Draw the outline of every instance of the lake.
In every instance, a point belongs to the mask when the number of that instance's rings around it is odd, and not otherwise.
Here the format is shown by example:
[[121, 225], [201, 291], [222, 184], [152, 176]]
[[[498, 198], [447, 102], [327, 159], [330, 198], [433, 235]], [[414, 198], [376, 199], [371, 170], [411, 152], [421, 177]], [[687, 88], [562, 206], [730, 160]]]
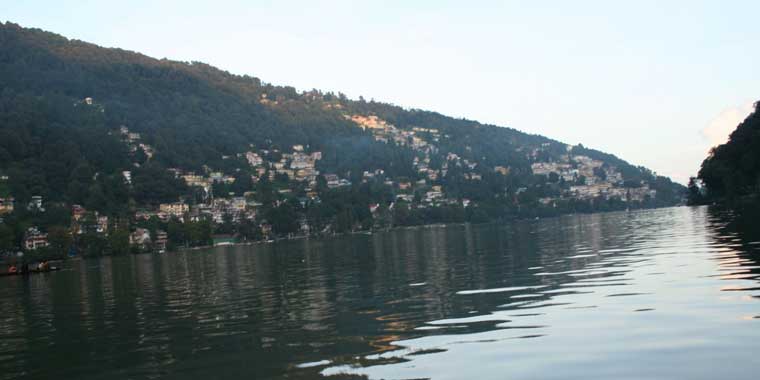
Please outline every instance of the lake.
[[497, 225], [434, 226], [316, 240], [293, 240], [264, 245], [238, 246], [164, 254], [67, 261], [62, 271], [29, 276], [0, 278], [0, 379], [308, 379], [317, 378], [424, 379], [530, 379], [649, 378], [672, 379], [756, 379], [760, 356], [760, 236], [754, 219], [715, 209], [682, 207], [653, 210], [570, 216]]

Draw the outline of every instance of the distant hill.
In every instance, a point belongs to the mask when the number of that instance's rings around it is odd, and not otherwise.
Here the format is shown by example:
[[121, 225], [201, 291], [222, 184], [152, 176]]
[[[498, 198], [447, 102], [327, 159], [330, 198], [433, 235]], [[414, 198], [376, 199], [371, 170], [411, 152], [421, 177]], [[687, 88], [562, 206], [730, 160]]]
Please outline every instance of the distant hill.
[[331, 223], [368, 227], [378, 220], [374, 205], [393, 214], [394, 225], [446, 221], [480, 221], [539, 215], [675, 205], [682, 201], [685, 188], [642, 167], [634, 166], [612, 155], [507, 128], [379, 102], [348, 99], [344, 94], [318, 91], [297, 92], [294, 88], [268, 84], [255, 77], [234, 75], [203, 63], [160, 60], [129, 51], [106, 48], [6, 22], [0, 25], [0, 173], [8, 177], [0, 187], [23, 206], [35, 195], [62, 205], [78, 204], [107, 215], [132, 216], [135, 210], [180, 200], [193, 206], [209, 200], [197, 191], [207, 179], [214, 197], [247, 196], [260, 205], [258, 215], [272, 216], [270, 210], [301, 200], [291, 217], [310, 220], [315, 214]]
[[758, 103], [756, 103], [754, 112], [749, 115], [731, 134], [727, 142], [712, 149], [709, 156], [703, 161], [698, 177], [704, 184], [704, 199], [692, 199], [693, 203], [733, 200], [746, 197], [757, 197], [760, 193], [760, 114], [758, 114]]

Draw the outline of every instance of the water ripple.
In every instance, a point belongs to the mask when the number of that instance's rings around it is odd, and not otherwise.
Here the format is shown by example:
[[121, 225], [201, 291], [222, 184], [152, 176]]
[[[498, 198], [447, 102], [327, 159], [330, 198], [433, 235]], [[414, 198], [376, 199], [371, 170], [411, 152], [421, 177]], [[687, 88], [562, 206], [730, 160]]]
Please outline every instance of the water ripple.
[[485, 379], [522, 378], [752, 378], [760, 331], [755, 325], [760, 318], [760, 235], [752, 219], [744, 222], [739, 214], [722, 210], [681, 208], [571, 216], [499, 225], [435, 226], [321, 240], [299, 240], [259, 246], [229, 247], [155, 256], [146, 255], [67, 262], [64, 271], [25, 278], [0, 278], [0, 379], [32, 378], [123, 379], [246, 378], [279, 379], [309, 379], [323, 376], [383, 378]]

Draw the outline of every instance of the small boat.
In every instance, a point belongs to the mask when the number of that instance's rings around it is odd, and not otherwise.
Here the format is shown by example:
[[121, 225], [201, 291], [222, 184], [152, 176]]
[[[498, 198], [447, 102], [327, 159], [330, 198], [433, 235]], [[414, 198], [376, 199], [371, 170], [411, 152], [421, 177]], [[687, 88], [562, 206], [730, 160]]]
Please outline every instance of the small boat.
[[56, 267], [51, 267], [46, 270], [32, 269], [30, 269], [30, 272], [35, 273], [42, 273], [56, 271], [60, 270], [62, 268]]
[[11, 273], [9, 272], [0, 273], [0, 277], [7, 276], [12, 276], [28, 274], [35, 273], [44, 273], [48, 272], [57, 271], [61, 269], [60, 267], [51, 267], [47, 270], [31, 269], [27, 272], [15, 272]]

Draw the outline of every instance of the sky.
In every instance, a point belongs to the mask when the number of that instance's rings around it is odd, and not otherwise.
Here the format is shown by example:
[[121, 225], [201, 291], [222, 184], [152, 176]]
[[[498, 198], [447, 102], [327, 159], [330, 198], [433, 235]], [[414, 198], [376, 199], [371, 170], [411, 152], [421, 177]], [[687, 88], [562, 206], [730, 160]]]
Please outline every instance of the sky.
[[255, 76], [268, 83], [292, 86], [300, 90], [319, 89], [396, 104], [408, 108], [418, 108], [543, 135], [570, 144], [578, 143], [613, 154], [685, 184], [694, 175], [711, 147], [726, 141], [728, 134], [752, 111], [754, 102], [760, 99], [760, 30], [756, 22], [760, 1], [642, 1], [630, 2], [592, 1], [266, 1], [68, 1], [0, 0], [0, 19], [101, 45], [137, 51], [158, 58], [205, 62], [231, 72]]

